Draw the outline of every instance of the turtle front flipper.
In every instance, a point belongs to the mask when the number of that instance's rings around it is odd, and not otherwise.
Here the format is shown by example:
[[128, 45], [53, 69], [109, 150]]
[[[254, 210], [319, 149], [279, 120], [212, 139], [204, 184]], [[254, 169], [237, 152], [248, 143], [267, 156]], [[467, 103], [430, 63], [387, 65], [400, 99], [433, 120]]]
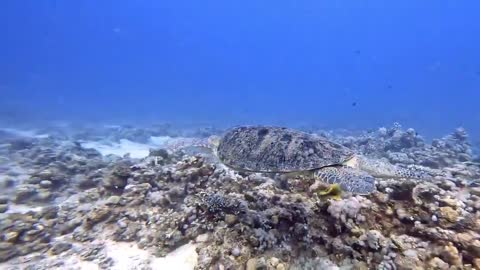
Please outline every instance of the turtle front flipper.
[[383, 178], [407, 178], [424, 180], [432, 178], [430, 174], [425, 171], [399, 167], [390, 163], [386, 161], [368, 158], [364, 156], [357, 156], [352, 159], [345, 164], [366, 172], [376, 177]]
[[[327, 167], [324, 167], [315, 171], [313, 176], [317, 179], [322, 182], [330, 185], [325, 191], [322, 191], [320, 195], [325, 194], [325, 195], [333, 193], [333, 192], [338, 193], [341, 191], [350, 192], [356, 194], [364, 195], [372, 193], [376, 190], [374, 177], [362, 171], [346, 166], [331, 166]], [[337, 194], [333, 195], [337, 198]]]

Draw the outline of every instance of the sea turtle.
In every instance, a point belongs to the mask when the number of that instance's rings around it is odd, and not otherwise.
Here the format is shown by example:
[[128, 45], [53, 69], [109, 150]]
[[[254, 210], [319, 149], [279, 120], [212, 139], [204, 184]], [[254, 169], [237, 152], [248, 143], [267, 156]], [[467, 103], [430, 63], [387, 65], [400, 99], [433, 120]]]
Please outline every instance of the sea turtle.
[[398, 167], [383, 161], [371, 159], [355, 153], [350, 149], [342, 145], [316, 135], [293, 129], [284, 127], [255, 125], [257, 126], [239, 126], [229, 129], [220, 137], [213, 136], [209, 140], [210, 147], [220, 162], [233, 170], [247, 172], [298, 174], [304, 174], [331, 186], [323, 193], [343, 191], [365, 195], [375, 191], [375, 177], [402, 178], [424, 178], [426, 174], [412, 170]]

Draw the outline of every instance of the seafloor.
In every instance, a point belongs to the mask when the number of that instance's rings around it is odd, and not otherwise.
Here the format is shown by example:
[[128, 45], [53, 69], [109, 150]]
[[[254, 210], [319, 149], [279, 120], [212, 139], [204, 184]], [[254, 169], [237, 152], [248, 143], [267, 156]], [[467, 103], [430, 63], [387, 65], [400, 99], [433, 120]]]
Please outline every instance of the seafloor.
[[475, 156], [465, 130], [460, 128], [442, 138], [426, 141], [412, 129], [403, 130], [399, 125], [374, 131], [353, 133], [312, 130], [319, 134], [341, 143], [367, 156], [385, 159], [399, 166], [421, 167], [438, 175], [434, 181], [395, 180], [387, 179], [378, 181], [376, 193], [366, 196], [352, 196], [345, 193], [340, 201], [321, 197], [311, 192], [312, 180], [284, 176], [237, 173], [226, 168], [205, 152], [178, 150], [177, 142], [187, 143], [191, 138], [218, 134], [222, 130], [210, 128], [179, 130], [167, 124], [149, 127], [115, 126], [92, 127], [53, 126], [34, 131], [0, 129], [0, 269], [301, 269], [480, 269], [480, 161]]

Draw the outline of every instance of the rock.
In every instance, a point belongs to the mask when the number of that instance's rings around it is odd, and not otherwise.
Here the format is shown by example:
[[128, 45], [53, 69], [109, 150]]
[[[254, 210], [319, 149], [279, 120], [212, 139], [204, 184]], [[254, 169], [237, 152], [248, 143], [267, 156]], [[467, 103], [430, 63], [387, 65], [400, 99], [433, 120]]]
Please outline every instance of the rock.
[[409, 250], [406, 250], [402, 253], [407, 257], [414, 258], [418, 258], [418, 255], [416, 250], [412, 249], [407, 249]]
[[469, 233], [458, 233], [457, 236], [458, 242], [461, 243], [469, 244], [470, 243], [474, 240], [474, 237]]
[[79, 202], [84, 203], [90, 202], [94, 202], [98, 201], [100, 197], [99, 191], [97, 188], [94, 188], [86, 190], [85, 191], [79, 194], [79, 199], [78, 197]]
[[114, 175], [109, 175], [103, 179], [102, 185], [106, 188], [108, 189], [119, 190], [123, 189], [127, 184], [128, 178], [124, 178], [118, 177]]
[[0, 196], [0, 205], [7, 204], [8, 204], [9, 200], [10, 199], [6, 196]]
[[377, 131], [379, 135], [379, 136], [383, 137], [387, 136], [387, 132], [388, 132], [387, 128], [383, 127], [380, 127]]
[[408, 211], [403, 208], [398, 208], [397, 210], [396, 208], [396, 213], [399, 219], [402, 220], [407, 220], [412, 221], [413, 219], [413, 218], [408, 212]]
[[457, 248], [450, 242], [447, 246], [445, 246], [441, 253], [441, 257], [447, 262], [452, 265], [459, 266], [463, 265], [462, 264], [462, 259], [459, 253]]
[[19, 233], [14, 231], [10, 231], [10, 232], [5, 233], [3, 236], [4, 241], [11, 243], [13, 243], [17, 242], [17, 241], [19, 234]]
[[480, 199], [479, 201], [475, 202], [473, 206], [473, 208], [477, 209], [475, 210], [480, 210]]
[[40, 213], [42, 217], [48, 220], [49, 219], [53, 219], [57, 217], [58, 215], [59, 207], [55, 205], [51, 205], [53, 206], [47, 206], [43, 207]]
[[256, 269], [262, 270], [266, 270], [267, 269], [267, 265], [266, 261], [264, 257], [262, 257], [258, 259], [256, 263]]
[[260, 241], [259, 240], [256, 236], [252, 235], [251, 235], [248, 240], [251, 246], [252, 245], [254, 247], [258, 247], [260, 245]]
[[47, 169], [40, 171], [34, 174], [33, 176], [42, 179], [50, 180], [54, 178], [55, 178], [56, 170], [54, 169]]
[[448, 222], [455, 223], [458, 219], [458, 215], [457, 211], [452, 208], [448, 206], [444, 206], [446, 207], [440, 207], [439, 217], [446, 219]]
[[369, 270], [368, 266], [366, 262], [358, 261], [357, 263], [356, 261], [353, 267], [352, 270]]
[[279, 222], [279, 217], [278, 215], [274, 215], [271, 217], [271, 221], [273, 225], [277, 225]]
[[7, 204], [0, 204], [0, 213], [3, 213], [9, 210], [7, 209], [9, 208]]
[[75, 240], [81, 242], [93, 241], [95, 238], [95, 236], [90, 233], [90, 230], [85, 228], [81, 226], [77, 227], [76, 227], [73, 232], [72, 237]]
[[251, 259], [249, 259], [246, 264], [246, 270], [255, 270], [257, 269], [256, 265], [257, 267], [257, 259], [253, 258]]
[[16, 181], [14, 179], [10, 178], [7, 178], [2, 181], [0, 181], [0, 188], [6, 189], [9, 188], [13, 188], [15, 185]]
[[328, 206], [327, 210], [331, 215], [337, 219], [344, 221], [350, 218], [352, 219], [356, 219], [359, 212], [362, 208], [367, 207], [371, 202], [362, 197], [352, 197], [347, 199], [336, 201], [331, 201], [329, 206]]
[[267, 265], [265, 260], [262, 256], [262, 258], [253, 258], [248, 260], [246, 266], [246, 270], [265, 270], [267, 269]]
[[457, 208], [458, 207], [458, 203], [457, 200], [453, 199], [449, 197], [445, 197], [447, 198], [442, 198], [438, 201], [440, 202], [440, 206], [448, 206], [453, 208]]
[[128, 206], [135, 206], [143, 204], [145, 200], [146, 195], [151, 188], [151, 185], [148, 183], [143, 183], [141, 184], [137, 184], [127, 185], [124, 189], [124, 193], [122, 196], [122, 198]]
[[377, 250], [381, 248], [381, 241], [382, 243], [384, 238], [380, 231], [375, 230], [371, 230], [369, 231], [368, 231], [366, 236], [367, 238], [367, 242], [369, 247], [375, 250]]
[[117, 221], [117, 223], [116, 223], [119, 228], [122, 229], [126, 229], [128, 226], [128, 222], [127, 224], [128, 219], [127, 218], [123, 218], [123, 219]]
[[273, 257], [271, 258], [270, 259], [270, 265], [274, 267], [275, 267], [279, 264], [280, 260], [278, 258], [274, 257]]
[[387, 157], [390, 162], [395, 163], [412, 164], [416, 162], [413, 159], [409, 158], [407, 154], [406, 153], [392, 152], [387, 152]]
[[21, 234], [20, 235], [18, 239], [22, 242], [26, 243], [30, 243], [36, 241], [34, 240], [40, 239], [45, 242], [49, 242], [48, 241], [51, 236], [47, 231], [46, 231], [44, 226], [40, 224], [34, 224], [25, 232]]
[[52, 184], [52, 182], [48, 180], [43, 180], [39, 183], [40, 185], [40, 187], [48, 189], [51, 188]]
[[440, 194], [441, 193], [441, 189], [435, 185], [431, 183], [425, 182], [427, 183], [421, 183], [415, 186], [412, 191], [412, 197], [414, 201], [417, 205], [420, 205], [435, 202], [436, 200], [436, 196]]
[[437, 257], [433, 257], [428, 263], [428, 266], [432, 269], [447, 270], [449, 269], [449, 265], [441, 259]]
[[468, 245], [468, 250], [471, 254], [477, 258], [480, 258], [480, 240], [476, 239], [478, 240], [475, 240]]
[[49, 201], [52, 197], [52, 193], [50, 191], [43, 189], [39, 189], [38, 194], [37, 192], [36, 200], [41, 201], [39, 202], [44, 202]]
[[50, 250], [50, 251], [53, 255], [57, 255], [64, 252], [68, 250], [72, 247], [72, 244], [67, 242], [56, 242], [52, 247]]
[[225, 216], [225, 221], [228, 225], [232, 225], [236, 223], [237, 219], [237, 216], [229, 214], [228, 214], [226, 215]]
[[133, 184], [125, 186], [124, 194], [121, 196], [131, 198], [136, 198], [140, 197], [144, 198], [146, 194], [152, 187], [149, 183], [143, 183], [139, 184]]
[[474, 259], [473, 260], [473, 265], [475, 268], [476, 269], [480, 269], [480, 258], [476, 258]]
[[480, 187], [472, 187], [470, 188], [470, 192], [472, 195], [479, 196], [480, 198]]
[[102, 183], [103, 179], [103, 177], [98, 173], [93, 171], [92, 175], [88, 175], [88, 176], [82, 174], [78, 174], [74, 176], [73, 175], [72, 182], [77, 184], [79, 188], [85, 189], [92, 188], [98, 185], [98, 183]]
[[241, 255], [241, 251], [239, 247], [235, 247], [231, 250], [231, 254], [235, 257], [237, 257]]
[[19, 253], [18, 249], [11, 243], [4, 242], [0, 242], [0, 262], [4, 262], [10, 260], [20, 254]]
[[17, 203], [21, 203], [25, 202], [30, 199], [37, 194], [37, 185], [29, 184], [22, 184], [17, 186], [14, 196], [13, 201]]
[[121, 197], [119, 196], [114, 195], [112, 197], [111, 195], [108, 199], [107, 198], [106, 205], [118, 205], [120, 203]]
[[116, 164], [112, 171], [103, 179], [102, 184], [105, 188], [115, 190], [123, 190], [123, 188], [127, 185], [129, 177], [131, 176], [130, 168], [130, 164], [126, 163], [118, 163], [120, 164]]
[[201, 234], [196, 237], [195, 241], [199, 243], [206, 242], [207, 242], [209, 238], [209, 234], [205, 233], [206, 234]]
[[276, 270], [286, 270], [286, 266], [282, 263], [280, 263], [276, 266]]
[[67, 234], [72, 232], [73, 231], [79, 226], [82, 224], [82, 217], [76, 217], [63, 224], [60, 226], [59, 227], [59, 233], [63, 235], [63, 234]]
[[169, 195], [163, 192], [157, 191], [156, 191], [148, 194], [147, 199], [152, 205], [157, 206], [168, 206], [172, 204], [172, 200]]
[[176, 186], [178, 187], [173, 187], [168, 191], [168, 195], [172, 198], [175, 198], [182, 197], [184, 193], [184, 188], [182, 187], [183, 188]]
[[422, 269], [418, 267], [418, 259], [410, 257], [404, 256], [397, 256], [394, 258], [394, 262], [398, 270], [403, 270], [418, 269]]
[[111, 211], [109, 207], [103, 206], [99, 206], [101, 207], [96, 207], [91, 210], [87, 215], [83, 223], [88, 228], [89, 228], [102, 221], [109, 217], [111, 215]]
[[82, 251], [80, 253], [80, 257], [84, 260], [88, 261], [92, 261], [99, 257], [100, 257], [101, 254], [103, 250], [103, 246], [98, 244], [94, 244], [96, 245], [89, 246]]
[[118, 241], [133, 241], [137, 238], [137, 233], [142, 229], [142, 225], [136, 222], [129, 222], [127, 223], [122, 225], [117, 223], [118, 226], [119, 224], [119, 229], [116, 231], [114, 240]]

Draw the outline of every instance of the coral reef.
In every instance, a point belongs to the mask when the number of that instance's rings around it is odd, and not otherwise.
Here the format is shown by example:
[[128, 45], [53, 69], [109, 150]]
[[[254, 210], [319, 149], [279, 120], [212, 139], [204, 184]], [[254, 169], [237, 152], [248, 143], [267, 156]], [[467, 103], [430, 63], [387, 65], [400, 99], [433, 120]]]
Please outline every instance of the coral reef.
[[[66, 137], [32, 139], [26, 142], [12, 140], [2, 152], [6, 161], [2, 164], [0, 204], [0, 268], [5, 269], [47, 269], [64, 267], [67, 261], [81, 269], [81, 263], [106, 268], [115, 267], [119, 259], [112, 251], [111, 243], [130, 243], [140, 250], [153, 255], [134, 262], [140, 269], [156, 269], [153, 261], [189, 245], [195, 245], [195, 269], [480, 269], [480, 186], [480, 168], [476, 165], [466, 131], [459, 128], [449, 135], [428, 143], [412, 129], [402, 130], [399, 125], [356, 136], [343, 136], [326, 132], [322, 134], [365, 155], [385, 159], [400, 166], [420, 165], [436, 173], [437, 177], [432, 181], [397, 180], [385, 179], [378, 182], [377, 192], [368, 196], [353, 196], [345, 193], [340, 201], [324, 198], [311, 192], [312, 180], [274, 175], [235, 172], [201, 154], [193, 155], [170, 149], [152, 149], [149, 156], [141, 158], [102, 156], [98, 151], [82, 147], [74, 140], [88, 135], [86, 130]], [[146, 130], [126, 128], [113, 137], [140, 140], [156, 134]], [[217, 131], [208, 129], [194, 134], [204, 136]]]

